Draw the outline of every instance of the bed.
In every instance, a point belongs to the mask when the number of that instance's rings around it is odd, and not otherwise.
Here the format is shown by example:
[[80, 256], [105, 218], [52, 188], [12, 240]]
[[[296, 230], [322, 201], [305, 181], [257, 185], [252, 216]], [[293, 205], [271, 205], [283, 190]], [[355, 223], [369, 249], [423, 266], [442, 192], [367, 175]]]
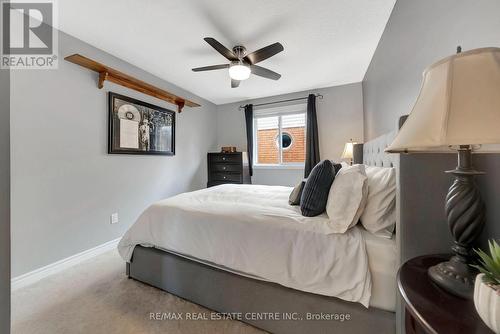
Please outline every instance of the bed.
[[[384, 154], [384, 150], [397, 132], [392, 132], [355, 148], [355, 161], [375, 166], [396, 168], [398, 185], [396, 235], [391, 239], [374, 236], [357, 226], [343, 235], [332, 235], [323, 232], [325, 217], [306, 218], [285, 203], [292, 188], [240, 185], [222, 186], [184, 194], [153, 204], [140, 218], [121, 240], [119, 246], [120, 253], [127, 262], [127, 276], [159, 288], [208, 308], [274, 333], [334, 332], [345, 333], [393, 333], [399, 330], [403, 312], [396, 294], [396, 274], [399, 263], [412, 255], [427, 252], [437, 245], [442, 233], [434, 228], [434, 236], [425, 236], [426, 229], [432, 230], [431, 224], [415, 224], [415, 217], [401, 212], [409, 200], [414, 208], [426, 206], [430, 218], [439, 217], [440, 208], [427, 201], [440, 194], [425, 195], [411, 190], [420, 186], [414, 175], [421, 174], [417, 161], [406, 162], [404, 156]], [[413, 243], [421, 234], [430, 244]], [[193, 235], [199, 237], [193, 243]]]
[[[328, 231], [329, 218], [325, 213], [315, 217], [303, 217], [298, 206], [288, 206], [288, 197], [293, 188], [276, 186], [228, 184], [181, 194], [158, 202], [148, 207], [119, 243], [119, 252], [126, 261], [130, 261], [136, 244], [156, 248], [208, 265], [252, 278], [275, 283], [298, 290], [359, 303], [365, 307], [372, 306], [384, 308], [390, 311], [395, 311], [395, 299], [396, 249], [394, 240], [375, 236], [356, 226], [345, 233], [335, 234]], [[386, 276], [391, 276], [390, 284], [385, 284]], [[372, 288], [372, 281], [376, 283]]]

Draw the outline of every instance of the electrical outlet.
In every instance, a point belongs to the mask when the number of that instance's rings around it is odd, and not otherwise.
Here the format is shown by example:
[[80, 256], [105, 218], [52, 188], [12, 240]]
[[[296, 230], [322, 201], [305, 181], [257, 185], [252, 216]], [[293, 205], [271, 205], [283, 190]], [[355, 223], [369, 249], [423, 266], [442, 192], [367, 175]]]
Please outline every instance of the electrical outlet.
[[110, 224], [115, 224], [119, 222], [119, 218], [118, 213], [113, 213], [112, 215], [111, 213], [110, 220]]

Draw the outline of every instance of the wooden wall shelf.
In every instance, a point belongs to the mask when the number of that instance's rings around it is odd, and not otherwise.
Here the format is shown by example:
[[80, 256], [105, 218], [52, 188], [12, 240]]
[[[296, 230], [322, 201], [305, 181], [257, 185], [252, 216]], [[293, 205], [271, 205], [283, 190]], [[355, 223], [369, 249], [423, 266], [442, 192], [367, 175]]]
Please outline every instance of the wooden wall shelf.
[[114, 83], [143, 93], [176, 105], [179, 113], [181, 112], [184, 106], [193, 107], [199, 107], [200, 105], [196, 103], [178, 96], [140, 80], [93, 60], [79, 54], [75, 54], [65, 57], [65, 60], [74, 63], [91, 70], [99, 73], [98, 89], [103, 88], [104, 82], [106, 80]]

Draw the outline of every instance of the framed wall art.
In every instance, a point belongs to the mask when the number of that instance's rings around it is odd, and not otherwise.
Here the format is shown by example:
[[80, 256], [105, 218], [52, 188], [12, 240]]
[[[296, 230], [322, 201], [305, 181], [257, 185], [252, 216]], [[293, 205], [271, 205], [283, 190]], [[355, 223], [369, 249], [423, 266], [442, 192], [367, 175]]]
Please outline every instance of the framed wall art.
[[134, 154], [157, 155], [175, 155], [175, 112], [170, 110], [128, 97], [111, 92], [109, 92], [109, 122], [108, 145], [108, 153], [113, 154]]

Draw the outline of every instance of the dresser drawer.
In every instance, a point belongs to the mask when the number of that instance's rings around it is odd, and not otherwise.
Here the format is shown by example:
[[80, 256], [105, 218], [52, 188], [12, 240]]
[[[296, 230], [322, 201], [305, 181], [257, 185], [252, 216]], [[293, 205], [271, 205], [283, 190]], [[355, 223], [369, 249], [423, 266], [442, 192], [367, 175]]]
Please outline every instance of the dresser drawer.
[[240, 182], [241, 180], [241, 174], [237, 173], [212, 173], [212, 177], [211, 179], [215, 181], [223, 181], [236, 182]]
[[214, 163], [240, 163], [241, 161], [241, 154], [213, 154], [215, 155], [211, 155], [211, 161]]
[[215, 172], [241, 172], [241, 166], [238, 164], [218, 163], [214, 163], [212, 166], [212, 170]]

